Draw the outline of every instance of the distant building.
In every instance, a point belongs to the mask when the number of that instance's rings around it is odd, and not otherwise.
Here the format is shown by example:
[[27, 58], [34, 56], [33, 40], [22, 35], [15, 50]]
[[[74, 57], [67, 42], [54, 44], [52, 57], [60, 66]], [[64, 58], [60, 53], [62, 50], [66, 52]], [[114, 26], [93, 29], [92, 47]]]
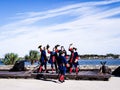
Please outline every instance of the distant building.
[[118, 59], [120, 59], [120, 55], [119, 54]]
[[109, 59], [113, 59], [113, 57], [112, 56], [108, 56], [105, 58]]

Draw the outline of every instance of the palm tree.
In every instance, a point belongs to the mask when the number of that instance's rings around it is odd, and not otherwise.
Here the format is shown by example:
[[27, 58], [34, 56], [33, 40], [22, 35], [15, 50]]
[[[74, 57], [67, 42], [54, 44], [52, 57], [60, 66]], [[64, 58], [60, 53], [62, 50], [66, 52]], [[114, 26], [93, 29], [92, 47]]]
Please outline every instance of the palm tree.
[[9, 65], [13, 65], [18, 59], [19, 61], [18, 55], [14, 53], [7, 53], [6, 55], [5, 53], [4, 61], [3, 59], [4, 64]]
[[29, 58], [29, 59], [32, 65], [35, 61], [38, 61], [40, 57], [39, 52], [35, 50], [31, 50], [29, 53], [29, 57], [27, 55], [26, 58]]

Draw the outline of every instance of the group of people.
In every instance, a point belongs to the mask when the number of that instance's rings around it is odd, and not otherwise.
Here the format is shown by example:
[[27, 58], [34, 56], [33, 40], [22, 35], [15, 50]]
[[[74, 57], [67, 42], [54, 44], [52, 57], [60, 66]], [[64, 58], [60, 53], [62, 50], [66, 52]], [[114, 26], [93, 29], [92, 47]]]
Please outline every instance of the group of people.
[[[64, 82], [64, 77], [67, 70], [70, 74], [71, 74], [73, 70], [73, 66], [74, 66], [76, 74], [78, 74], [79, 69], [78, 68], [78, 62], [79, 58], [77, 50], [77, 48], [73, 47], [73, 44], [70, 44], [68, 49], [70, 52], [71, 53], [69, 59], [67, 53], [64, 47], [65, 46], [55, 45], [57, 46], [53, 47], [53, 50], [50, 50], [50, 46], [48, 44], [46, 47], [42, 47], [42, 45], [39, 46], [38, 48], [39, 48], [41, 53], [40, 60], [40, 65], [38, 71], [39, 72], [41, 73], [43, 70], [43, 65], [45, 69], [45, 72], [48, 72], [47, 67], [47, 62], [51, 64], [52, 74], [54, 71], [54, 65], [55, 67], [56, 74], [57, 72], [59, 75], [59, 80], [60, 82]], [[49, 53], [50, 55], [49, 60], [46, 54], [46, 50], [48, 54]], [[60, 49], [57, 48], [60, 47]]]

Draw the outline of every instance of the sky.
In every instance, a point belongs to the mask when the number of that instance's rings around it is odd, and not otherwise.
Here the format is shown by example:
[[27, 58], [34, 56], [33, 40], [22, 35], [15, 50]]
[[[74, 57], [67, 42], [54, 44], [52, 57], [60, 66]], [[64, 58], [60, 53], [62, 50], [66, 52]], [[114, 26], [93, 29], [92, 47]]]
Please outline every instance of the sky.
[[48, 43], [51, 47], [51, 49], [57, 44], [63, 45], [67, 51], [70, 43], [73, 43], [73, 46], [77, 48], [80, 55], [85, 54], [98, 54], [102, 55], [110, 53], [116, 54], [120, 54], [120, 0], [0, 0], [0, 57], [5, 57], [3, 56], [7, 53], [12, 53], [10, 52], [16, 53], [21, 57], [23, 57], [28, 54], [30, 50], [38, 50], [39, 52], [38, 46], [41, 45], [46, 46]]

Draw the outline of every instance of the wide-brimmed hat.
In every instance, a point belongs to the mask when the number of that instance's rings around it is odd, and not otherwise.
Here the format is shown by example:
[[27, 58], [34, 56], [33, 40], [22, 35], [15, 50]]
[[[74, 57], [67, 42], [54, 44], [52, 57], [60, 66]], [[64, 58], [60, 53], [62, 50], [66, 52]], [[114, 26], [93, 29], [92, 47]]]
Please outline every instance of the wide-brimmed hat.
[[38, 48], [41, 48], [42, 46], [43, 45], [39, 45]]

